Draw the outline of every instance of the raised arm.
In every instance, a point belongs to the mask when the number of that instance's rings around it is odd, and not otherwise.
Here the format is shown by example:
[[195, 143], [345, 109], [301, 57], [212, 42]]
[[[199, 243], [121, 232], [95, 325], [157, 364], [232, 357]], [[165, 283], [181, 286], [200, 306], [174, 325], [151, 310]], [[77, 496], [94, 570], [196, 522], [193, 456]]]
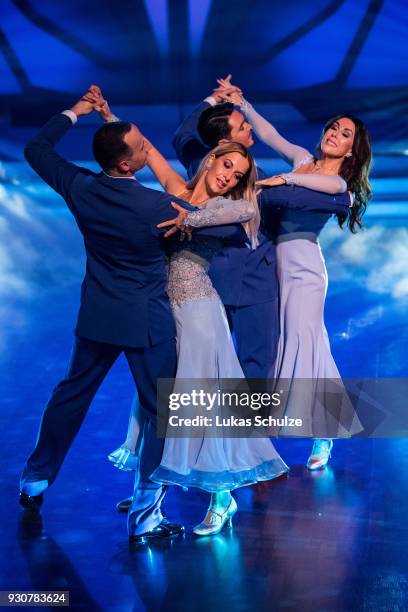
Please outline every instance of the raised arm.
[[202, 158], [208, 153], [209, 149], [201, 140], [198, 133], [198, 125], [201, 114], [210, 107], [224, 101], [224, 99], [234, 92], [236, 88], [231, 85], [231, 75], [228, 75], [223, 81], [223, 86], [213, 90], [211, 95], [204, 99], [180, 125], [174, 136], [172, 144], [176, 151], [179, 161], [183, 164], [187, 171], [190, 178], [194, 175]]
[[24, 150], [24, 154], [27, 161], [34, 170], [49, 186], [66, 199], [73, 181], [80, 168], [69, 162], [62, 157], [55, 151], [54, 147], [73, 124], [73, 122], [69, 116], [61, 113], [51, 118], [43, 127], [40, 131], [27, 145]]
[[199, 163], [209, 150], [201, 141], [198, 135], [197, 128], [200, 117], [203, 111], [210, 107], [210, 102], [203, 101], [185, 118], [176, 131], [172, 143], [178, 158], [188, 172], [188, 176], [191, 178], [195, 172]]
[[284, 159], [294, 167], [298, 166], [303, 160], [313, 158], [310, 152], [304, 148], [290, 142], [280, 135], [274, 126], [257, 112], [244, 98], [240, 108], [248, 120], [252, 125], [255, 132], [259, 139], [269, 146]]
[[147, 157], [147, 164], [165, 191], [172, 194], [177, 195], [181, 194], [182, 192], [186, 190], [186, 182], [181, 175], [176, 172], [164, 157], [149, 141], [145, 140], [148, 152]]
[[260, 140], [272, 148], [295, 168], [304, 160], [313, 158], [310, 152], [302, 147], [291, 143], [280, 135], [274, 126], [258, 113], [248, 101], [243, 97], [241, 88], [231, 84], [231, 75], [226, 79], [216, 79], [220, 87], [216, 91], [227, 100], [238, 106], [252, 125], [255, 132]]
[[84, 170], [66, 160], [54, 150], [55, 146], [76, 121], [76, 115], [65, 112], [52, 117], [43, 127], [40, 131], [27, 145], [24, 150], [24, 154], [27, 161], [37, 174], [53, 189], [65, 199], [67, 199], [73, 181], [79, 172], [85, 171]]
[[40, 131], [27, 145], [24, 150], [25, 157], [28, 162], [41, 178], [66, 200], [68, 199], [71, 186], [76, 176], [80, 173], [90, 173], [90, 171], [69, 162], [56, 152], [54, 148], [59, 141], [72, 125], [76, 123], [79, 116], [90, 114], [93, 110], [93, 106], [91, 102], [87, 102], [84, 95], [72, 108], [51, 118]]
[[224, 101], [225, 97], [234, 92], [235, 88], [230, 85], [231, 75], [228, 75], [223, 81], [223, 86], [213, 90], [212, 94], [206, 98], [181, 123], [174, 136], [172, 144], [176, 151], [178, 159], [185, 167], [190, 178], [194, 175], [203, 157], [208, 153], [209, 149], [201, 140], [198, 133], [198, 125], [201, 114], [210, 107]]
[[[181, 175], [178, 174], [160, 152], [157, 148], [156, 148], [145, 138], [145, 144], [147, 152], [147, 164], [165, 191], [177, 195], [184, 191], [186, 187], [186, 182]], [[105, 122], [111, 122], [120, 121], [120, 118], [113, 114], [106, 99], [103, 96], [99, 86], [92, 85], [85, 99], [94, 105], [95, 109], [100, 115]]]

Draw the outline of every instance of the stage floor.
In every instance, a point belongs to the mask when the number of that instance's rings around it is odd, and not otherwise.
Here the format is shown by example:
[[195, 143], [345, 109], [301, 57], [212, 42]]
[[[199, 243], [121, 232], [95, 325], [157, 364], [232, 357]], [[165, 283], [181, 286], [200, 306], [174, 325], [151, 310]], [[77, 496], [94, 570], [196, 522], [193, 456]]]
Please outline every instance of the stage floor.
[[[1, 507], [2, 543], [0, 590], [69, 590], [72, 609], [125, 611], [130, 610], [227, 610], [402, 611], [408, 609], [408, 525], [408, 440], [353, 440], [336, 442], [328, 470], [312, 474], [304, 467], [311, 445], [307, 440], [278, 440], [275, 445], [291, 468], [290, 474], [275, 481], [241, 489], [236, 493], [239, 509], [233, 528], [211, 538], [193, 538], [190, 530], [204, 515], [208, 500], [206, 494], [170, 489], [164, 506], [169, 517], [186, 525], [185, 538], [144, 548], [128, 547], [125, 516], [116, 513], [114, 503], [132, 492], [132, 476], [115, 471], [105, 456], [123, 441], [133, 388], [124, 358], [119, 359], [105, 381], [53, 487], [47, 493], [40, 521], [26, 520], [17, 503], [18, 483], [21, 468], [35, 441], [41, 412], [54, 384], [62, 377], [69, 357], [84, 261], [80, 235], [62, 201], [39, 183], [20, 179], [0, 182], [0, 292], [0, 382], [2, 391], [0, 419], [0, 447], [3, 502]], [[343, 376], [404, 377], [407, 371], [407, 342], [406, 312], [408, 289], [407, 219], [400, 210], [396, 214], [368, 215], [365, 234], [350, 237], [332, 224], [325, 229], [321, 242], [330, 276], [325, 320], [334, 354]]]

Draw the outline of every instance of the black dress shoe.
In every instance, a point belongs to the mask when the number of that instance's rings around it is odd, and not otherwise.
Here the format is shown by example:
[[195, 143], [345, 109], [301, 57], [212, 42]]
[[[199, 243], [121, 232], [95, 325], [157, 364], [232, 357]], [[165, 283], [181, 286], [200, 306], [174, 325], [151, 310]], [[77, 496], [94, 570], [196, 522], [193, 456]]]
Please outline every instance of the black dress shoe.
[[132, 504], [133, 500], [133, 497], [130, 497], [123, 500], [122, 500], [116, 504], [116, 508], [119, 513], [127, 513]]
[[43, 495], [42, 493], [36, 496], [30, 496], [23, 492], [20, 492], [19, 497], [19, 502], [22, 507], [33, 512], [39, 512], [41, 506], [43, 502]]
[[160, 539], [168, 539], [176, 537], [183, 534], [185, 530], [183, 525], [173, 524], [164, 519], [160, 524], [150, 531], [143, 534], [137, 535], [129, 535], [129, 542], [132, 543], [145, 544], [150, 541]]

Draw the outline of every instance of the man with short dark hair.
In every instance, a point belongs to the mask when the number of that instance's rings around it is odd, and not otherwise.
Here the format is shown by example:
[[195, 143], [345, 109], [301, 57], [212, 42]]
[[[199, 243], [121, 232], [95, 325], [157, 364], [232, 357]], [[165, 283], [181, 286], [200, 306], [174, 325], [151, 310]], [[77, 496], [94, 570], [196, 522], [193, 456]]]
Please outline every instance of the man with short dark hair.
[[[115, 171], [115, 167], [117, 164], [117, 160], [123, 159], [131, 159], [133, 150], [132, 145], [138, 145], [140, 138], [140, 131], [130, 122], [119, 122], [110, 123], [99, 128], [95, 134], [93, 140], [93, 153], [96, 161], [105, 172]], [[141, 145], [141, 151], [145, 158], [144, 140]]]
[[199, 118], [197, 129], [202, 142], [206, 144], [209, 148], [214, 148], [223, 140], [229, 140], [239, 142], [246, 147], [251, 147], [254, 143], [251, 126], [246, 120], [242, 113], [237, 110], [231, 102], [224, 102], [211, 106], [202, 112]]

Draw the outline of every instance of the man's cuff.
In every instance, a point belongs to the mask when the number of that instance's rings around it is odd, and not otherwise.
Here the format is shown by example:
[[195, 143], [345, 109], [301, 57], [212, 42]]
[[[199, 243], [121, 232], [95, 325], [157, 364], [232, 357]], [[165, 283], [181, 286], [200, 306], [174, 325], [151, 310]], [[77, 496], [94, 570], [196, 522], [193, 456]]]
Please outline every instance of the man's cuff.
[[65, 110], [61, 113], [67, 116], [71, 121], [73, 125], [75, 125], [78, 119], [77, 115], [72, 111], [70, 110]]
[[217, 104], [217, 100], [212, 96], [207, 96], [203, 101], [208, 103], [212, 106], [218, 105]]

